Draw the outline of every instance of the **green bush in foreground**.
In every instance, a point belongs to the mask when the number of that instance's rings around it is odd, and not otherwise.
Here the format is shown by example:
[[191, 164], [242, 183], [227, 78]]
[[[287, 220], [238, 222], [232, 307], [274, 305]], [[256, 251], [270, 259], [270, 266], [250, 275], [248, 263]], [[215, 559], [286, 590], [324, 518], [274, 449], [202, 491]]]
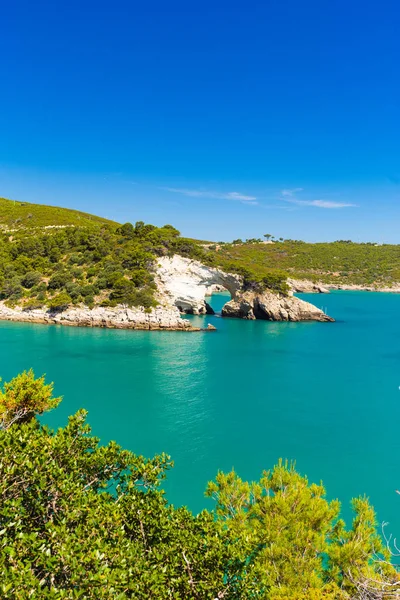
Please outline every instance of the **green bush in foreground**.
[[[71, 417], [67, 426], [54, 432], [38, 423], [31, 408], [36, 403], [38, 413], [57, 404], [60, 399], [52, 397], [52, 388], [28, 372], [4, 385], [0, 403], [0, 416], [3, 425], [0, 431], [0, 597], [5, 600], [30, 598], [91, 599], [220, 599], [323, 600], [394, 597], [382, 592], [384, 584], [394, 591], [398, 577], [394, 568], [376, 557], [382, 550], [382, 543], [376, 532], [374, 512], [365, 498], [353, 501], [356, 516], [349, 531], [339, 519], [339, 502], [327, 502], [323, 485], [310, 484], [289, 465], [280, 462], [272, 471], [265, 472], [258, 483], [245, 483], [234, 473], [218, 474], [216, 481], [210, 484], [207, 493], [216, 499], [216, 512], [204, 511], [195, 517], [188, 509], [169, 506], [159, 486], [171, 465], [170, 458], [162, 454], [149, 460], [122, 449], [114, 442], [102, 447], [85, 423], [86, 412], [82, 411]], [[29, 418], [18, 419], [18, 414], [24, 406], [29, 406]]]

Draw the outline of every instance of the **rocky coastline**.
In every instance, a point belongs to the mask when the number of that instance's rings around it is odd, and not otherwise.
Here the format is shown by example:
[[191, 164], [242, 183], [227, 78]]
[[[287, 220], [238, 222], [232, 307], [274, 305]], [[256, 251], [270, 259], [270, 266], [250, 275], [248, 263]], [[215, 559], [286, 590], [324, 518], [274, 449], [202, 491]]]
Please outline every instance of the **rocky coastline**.
[[376, 292], [391, 293], [400, 293], [400, 284], [396, 282], [392, 287], [382, 286], [369, 286], [353, 284], [327, 284], [327, 287], [331, 290], [356, 291]]
[[260, 292], [246, 290], [241, 276], [202, 264], [198, 261], [176, 255], [171, 257], [163, 257], [159, 259], [155, 275], [158, 306], [149, 310], [142, 307], [129, 308], [126, 304], [110, 307], [96, 306], [92, 308], [83, 305], [71, 306], [63, 310], [51, 311], [45, 306], [38, 308], [29, 308], [18, 305], [11, 307], [0, 301], [0, 320], [82, 327], [92, 327], [156, 331], [194, 331], [215, 330], [214, 326], [210, 324], [205, 328], [192, 325], [191, 321], [181, 316], [185, 314], [203, 315], [215, 313], [205, 299], [213, 292], [229, 291], [232, 299], [225, 304], [221, 316], [251, 320], [256, 319], [274, 321], [308, 321], [331, 322], [335, 320], [317, 307], [294, 296], [295, 292], [329, 293], [329, 289], [325, 286], [308, 281], [288, 280], [292, 290], [288, 295], [278, 294], [267, 290]]
[[[0, 302], [0, 320], [47, 324], [54, 324], [66, 326], [141, 330], [154, 331], [177, 331], [194, 332], [204, 330], [203, 328], [193, 326], [188, 319], [183, 319], [176, 307], [157, 307], [148, 312], [141, 308], [129, 308], [121, 305], [114, 308], [106, 307], [95, 307], [91, 309], [84, 306], [72, 307], [62, 311], [52, 312], [45, 307], [33, 309], [24, 309], [17, 306], [13, 308], [5, 306], [4, 302]], [[211, 324], [206, 330], [215, 330]]]
[[372, 286], [357, 284], [339, 284], [316, 282], [309, 280], [301, 280], [287, 279], [292, 292], [297, 293], [328, 293], [332, 290], [355, 291], [380, 292], [389, 293], [400, 293], [400, 283], [394, 283], [391, 287], [385, 286]]

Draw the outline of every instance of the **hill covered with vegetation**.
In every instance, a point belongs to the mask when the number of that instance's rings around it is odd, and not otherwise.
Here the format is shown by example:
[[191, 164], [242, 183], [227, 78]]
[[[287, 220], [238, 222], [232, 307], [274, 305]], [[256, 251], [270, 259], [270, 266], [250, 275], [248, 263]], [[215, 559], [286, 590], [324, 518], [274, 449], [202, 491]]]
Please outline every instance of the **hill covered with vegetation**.
[[311, 484], [289, 464], [281, 462], [270, 471], [265, 471], [258, 482], [244, 482], [234, 473], [219, 473], [206, 492], [215, 501], [215, 510], [194, 515], [186, 508], [177, 508], [168, 504], [160, 486], [172, 464], [168, 455], [159, 455], [149, 459], [122, 449], [114, 441], [102, 447], [85, 422], [86, 412], [80, 411], [71, 417], [67, 426], [54, 432], [40, 424], [36, 416], [58, 405], [61, 399], [53, 397], [53, 387], [29, 371], [4, 384], [0, 392], [0, 545], [0, 595], [3, 600], [34, 598], [48, 599], [193, 600], [381, 600], [398, 597], [400, 585], [398, 572], [390, 563], [390, 554], [377, 532], [374, 511], [365, 497], [353, 500], [355, 516], [350, 528], [341, 521], [339, 501], [327, 501], [323, 484]]
[[9, 306], [20, 305], [26, 309], [47, 306], [53, 310], [62, 310], [71, 305], [108, 306], [123, 304], [130, 306], [142, 306], [149, 310], [156, 305], [156, 287], [154, 276], [158, 257], [176, 254], [199, 260], [206, 264], [242, 274], [246, 288], [269, 289], [283, 293], [288, 292], [287, 277], [332, 283], [389, 286], [400, 281], [400, 246], [392, 245], [357, 244], [346, 241], [315, 244], [281, 239], [269, 244], [254, 240], [214, 244], [181, 237], [179, 231], [169, 224], [159, 227], [139, 221], [122, 225], [105, 219], [74, 210], [0, 199], [0, 298]]
[[274, 273], [279, 279], [284, 273], [295, 279], [305, 279], [335, 284], [353, 284], [382, 287], [400, 283], [400, 245], [380, 245], [369, 243], [354, 243], [350, 241], [339, 241], [327, 243], [307, 243], [302, 241], [281, 239], [270, 243], [254, 240], [205, 246], [215, 261], [226, 269], [241, 269], [254, 279], [266, 277], [272, 279]]
[[72, 304], [83, 303], [90, 307], [95, 305], [112, 306], [122, 303], [132, 306], [143, 306], [149, 309], [155, 305], [155, 295], [154, 270], [158, 256], [177, 253], [186, 256], [205, 258], [203, 249], [194, 242], [181, 237], [176, 229], [170, 225], [158, 227], [138, 221], [135, 225], [128, 223], [122, 225], [83, 213], [51, 207], [1, 200], [0, 205], [0, 222], [5, 224], [0, 231], [0, 300], [4, 300], [10, 306], [18, 304], [26, 308], [34, 308], [46, 305], [53, 310], [62, 309]]
[[38, 229], [46, 227], [66, 227], [70, 226], [94, 228], [106, 224], [116, 227], [118, 224], [103, 218], [76, 210], [64, 208], [11, 200], [0, 198], [0, 229], [7, 232], [28, 229]]

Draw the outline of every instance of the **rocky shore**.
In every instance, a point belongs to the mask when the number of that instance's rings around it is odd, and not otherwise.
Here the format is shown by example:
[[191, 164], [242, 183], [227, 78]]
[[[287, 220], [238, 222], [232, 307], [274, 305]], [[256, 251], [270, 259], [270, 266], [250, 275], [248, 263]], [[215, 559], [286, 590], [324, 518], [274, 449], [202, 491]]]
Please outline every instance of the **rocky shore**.
[[285, 296], [269, 292], [258, 293], [252, 292], [244, 292], [240, 296], [224, 305], [222, 312], [222, 317], [232, 317], [252, 320], [257, 319], [273, 321], [293, 321], [291, 322], [306, 321], [332, 322], [335, 320], [327, 315], [321, 310], [312, 304], [299, 299], [293, 296]]
[[309, 280], [301, 280], [287, 279], [288, 283], [293, 293], [330, 293], [327, 285], [320, 283], [315, 283]]
[[[128, 308], [124, 306], [118, 306], [114, 308], [104, 307], [96, 307], [92, 309], [85, 307], [72, 307], [60, 312], [51, 312], [45, 307], [39, 309], [25, 310], [17, 306], [13, 308], [5, 306], [4, 302], [0, 302], [0, 320], [18, 321], [32, 323], [55, 324], [70, 326], [96, 327], [122, 329], [176, 331], [202, 331], [200, 327], [193, 327], [189, 320], [183, 319], [176, 307], [155, 307], [151, 312], [147, 312], [142, 308]], [[216, 329], [209, 325], [208, 330]]]
[[371, 286], [356, 284], [338, 284], [315, 282], [308, 280], [300, 280], [288, 279], [288, 283], [293, 293], [328, 293], [332, 290], [355, 291], [383, 292], [388, 293], [400, 293], [400, 283], [394, 283], [391, 287], [385, 286]]
[[400, 284], [397, 283], [390, 287], [384, 286], [368, 286], [352, 284], [326, 284], [327, 288], [334, 290], [357, 291], [381, 292], [388, 293], [400, 293]]

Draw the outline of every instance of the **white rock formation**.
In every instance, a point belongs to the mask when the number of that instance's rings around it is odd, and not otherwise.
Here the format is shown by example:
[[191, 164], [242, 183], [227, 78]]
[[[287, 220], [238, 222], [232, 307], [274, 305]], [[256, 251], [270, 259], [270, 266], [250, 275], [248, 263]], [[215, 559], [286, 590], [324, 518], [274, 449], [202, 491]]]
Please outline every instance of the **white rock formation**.
[[0, 320], [23, 321], [35, 323], [57, 324], [73, 326], [101, 327], [110, 328], [152, 330], [199, 331], [199, 327], [193, 327], [189, 321], [182, 318], [177, 308], [172, 306], [166, 307], [155, 307], [151, 312], [147, 312], [142, 308], [128, 308], [121, 305], [113, 308], [107, 307], [96, 307], [92, 309], [85, 307], [72, 307], [60, 312], [51, 312], [45, 307], [39, 309], [25, 310], [17, 306], [13, 308], [7, 307], [4, 302], [0, 302]]
[[300, 321], [304, 320], [331, 321], [334, 320], [313, 305], [292, 296], [288, 297], [267, 291], [260, 293], [242, 291], [243, 281], [239, 275], [226, 273], [219, 269], [207, 266], [199, 262], [175, 255], [171, 257], [162, 257], [159, 261], [156, 277], [160, 302], [178, 307], [181, 312], [197, 314], [206, 314], [207, 308], [205, 297], [212, 286], [222, 286], [230, 292], [232, 300], [225, 305], [221, 315], [247, 319], [261, 319], [281, 321]]
[[156, 274], [156, 281], [158, 288], [158, 296], [161, 303], [167, 304], [178, 307], [181, 312], [192, 314], [206, 314], [207, 310], [205, 299], [211, 286], [219, 285], [228, 290], [233, 298], [242, 287], [242, 281], [239, 275], [226, 273], [219, 269], [207, 266], [197, 261], [175, 255], [171, 257], [163, 257], [159, 259]]

